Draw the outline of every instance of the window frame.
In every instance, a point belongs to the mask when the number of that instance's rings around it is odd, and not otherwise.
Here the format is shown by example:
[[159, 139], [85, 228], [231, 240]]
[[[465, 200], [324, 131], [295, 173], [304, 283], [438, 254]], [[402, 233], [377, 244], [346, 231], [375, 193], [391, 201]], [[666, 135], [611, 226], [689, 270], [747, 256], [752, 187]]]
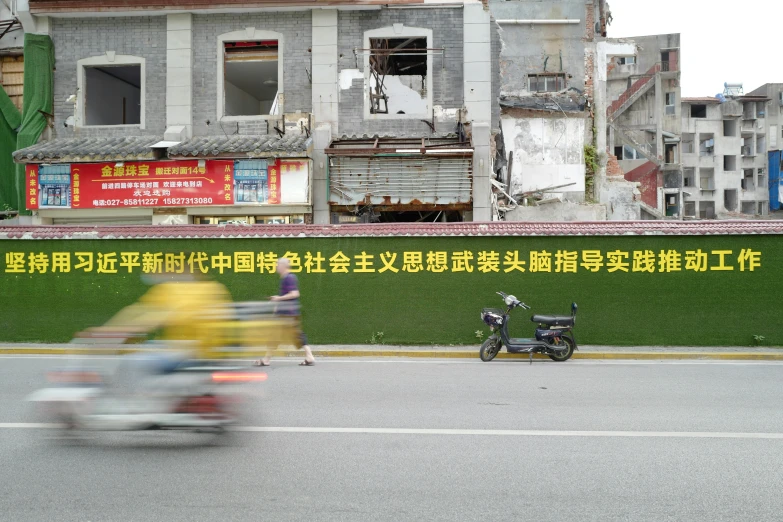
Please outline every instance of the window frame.
[[364, 80], [363, 97], [363, 112], [364, 120], [419, 120], [423, 118], [431, 118], [434, 105], [433, 80], [434, 61], [433, 56], [429, 51], [427, 55], [427, 64], [426, 87], [427, 92], [426, 105], [426, 111], [422, 113], [390, 114], [377, 114], [371, 113], [370, 95], [371, 91], [371, 81], [370, 56], [369, 52], [371, 39], [387, 38], [391, 39], [412, 38], [426, 38], [427, 49], [434, 48], [433, 29], [406, 26], [399, 24], [393, 25], [363, 32], [363, 46], [364, 50], [362, 59]]
[[[529, 92], [538, 94], [543, 93], [555, 93], [567, 89], [566, 74], [564, 73], [532, 73], [527, 75], [527, 88]], [[535, 90], [531, 89], [532, 81], [535, 78], [537, 85], [540, 79], [546, 79], [546, 86], [544, 90], [539, 90], [538, 88]], [[555, 90], [547, 90], [549, 79], [555, 79]], [[562, 80], [562, 89], [556, 89], [558, 80]]]
[[[146, 60], [143, 56], [123, 55], [107, 52], [101, 55], [77, 60], [77, 90], [75, 120], [75, 127], [94, 129], [137, 129], [144, 130], [146, 126]], [[98, 125], [86, 125], [86, 99], [88, 95], [86, 91], [86, 69], [98, 67], [129, 66], [140, 65], [140, 124]]]
[[[285, 112], [284, 103], [285, 99], [284, 70], [283, 66], [285, 59], [285, 42], [283, 34], [278, 32], [251, 28], [243, 30], [220, 34], [217, 38], [217, 59], [216, 112], [218, 121], [227, 122], [260, 121], [276, 121], [282, 119]], [[278, 111], [277, 115], [258, 115], [230, 116], [225, 114], [225, 57], [224, 50], [226, 42], [239, 42], [260, 41], [276, 39], [278, 51]]]

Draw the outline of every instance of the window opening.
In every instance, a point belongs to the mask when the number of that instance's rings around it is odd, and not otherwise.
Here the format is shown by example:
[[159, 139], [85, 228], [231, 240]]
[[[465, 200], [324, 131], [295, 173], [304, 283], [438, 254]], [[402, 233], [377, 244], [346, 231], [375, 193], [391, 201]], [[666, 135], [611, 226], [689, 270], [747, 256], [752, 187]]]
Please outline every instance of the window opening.
[[724, 155], [724, 171], [728, 172], [737, 170], [737, 156], [733, 155]]
[[754, 181], [754, 173], [753, 169], [743, 169], [743, 177], [741, 181], [741, 188], [746, 191], [754, 191], [756, 187], [755, 188]]
[[758, 176], [758, 180], [757, 185], [758, 188], [765, 188], [767, 183], [766, 182], [765, 170], [763, 168], [759, 168], [757, 172]]
[[695, 172], [695, 168], [687, 168], [683, 170], [683, 187], [690, 187], [694, 186]]
[[715, 208], [715, 203], [712, 201], [700, 201], [699, 204], [699, 217], [702, 219], [713, 219], [716, 217]]
[[738, 193], [737, 189], [725, 189], [724, 192], [724, 206], [726, 210], [732, 212], [737, 210], [738, 197]]
[[630, 56], [626, 57], [620, 57], [619, 60], [619, 65], [631, 65], [636, 64], [636, 57], [634, 56]]
[[370, 114], [421, 114], [427, 112], [427, 84], [426, 80], [429, 56], [426, 37], [413, 37], [409, 38], [370, 38]]
[[565, 89], [565, 73], [557, 73], [545, 74], [541, 74], [532, 74], [528, 75], [528, 90], [531, 92], [557, 92]]
[[279, 54], [278, 55], [279, 44], [278, 40], [264, 40], [260, 41], [240, 41], [224, 43], [224, 116], [257, 116], [278, 114]]
[[686, 217], [695, 218], [696, 216], [696, 202], [685, 202], [684, 205], [684, 216]]
[[738, 120], [723, 120], [723, 135], [726, 137], [736, 137], [738, 132]]
[[675, 108], [676, 92], [666, 92], [665, 95], [665, 115], [675, 115]]
[[707, 109], [706, 105], [698, 104], [694, 104], [696, 105], [691, 105], [691, 118], [707, 118]]
[[757, 208], [756, 202], [752, 201], [748, 201], [750, 202], [742, 202], [741, 207], [741, 213], [747, 215], [753, 215], [755, 212]]
[[84, 68], [85, 90], [85, 113], [86, 125], [139, 125], [141, 121], [141, 64], [136, 65], [108, 66], [92, 66]]
[[714, 168], [701, 168], [699, 173], [700, 175], [700, 190], [705, 191], [710, 191], [715, 190], [714, 175]]
[[700, 156], [706, 156], [714, 154], [714, 134], [699, 134], [699, 152]]

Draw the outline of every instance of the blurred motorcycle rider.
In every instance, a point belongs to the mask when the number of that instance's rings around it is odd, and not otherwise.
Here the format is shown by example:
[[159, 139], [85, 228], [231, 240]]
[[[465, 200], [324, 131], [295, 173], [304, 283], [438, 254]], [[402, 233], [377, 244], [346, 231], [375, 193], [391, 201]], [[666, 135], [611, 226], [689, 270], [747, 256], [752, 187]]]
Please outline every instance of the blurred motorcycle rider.
[[167, 273], [145, 274], [144, 280], [153, 287], [135, 303], [123, 309], [101, 327], [88, 329], [89, 333], [97, 337], [104, 333], [146, 334], [160, 330], [165, 347], [156, 358], [162, 373], [170, 372], [180, 362], [189, 358], [206, 359], [213, 355], [213, 350], [220, 342], [219, 336], [215, 336], [216, 329], [212, 328], [214, 321], [222, 321], [224, 313], [230, 313], [232, 301], [228, 290], [219, 282], [207, 280], [194, 274]]

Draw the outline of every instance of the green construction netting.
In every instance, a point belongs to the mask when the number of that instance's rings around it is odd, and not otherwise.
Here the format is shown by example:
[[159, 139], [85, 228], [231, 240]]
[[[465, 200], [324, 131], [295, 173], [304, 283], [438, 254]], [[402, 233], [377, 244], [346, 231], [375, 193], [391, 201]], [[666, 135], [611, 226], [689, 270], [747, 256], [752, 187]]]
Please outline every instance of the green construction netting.
[[0, 199], [0, 211], [9, 210], [19, 210], [15, 176], [16, 166], [13, 160], [12, 153], [16, 150], [17, 136], [16, 130], [21, 122], [21, 114], [2, 87], [0, 87], [0, 152]]
[[[47, 124], [46, 114], [53, 114], [53, 86], [54, 50], [51, 38], [47, 35], [26, 34], [24, 42], [24, 57], [25, 61], [24, 80], [24, 97], [21, 126], [17, 132], [16, 151], [36, 144]], [[16, 185], [17, 197], [20, 203], [19, 208], [20, 213], [27, 213], [25, 202], [25, 176], [24, 165], [19, 164], [16, 168]]]

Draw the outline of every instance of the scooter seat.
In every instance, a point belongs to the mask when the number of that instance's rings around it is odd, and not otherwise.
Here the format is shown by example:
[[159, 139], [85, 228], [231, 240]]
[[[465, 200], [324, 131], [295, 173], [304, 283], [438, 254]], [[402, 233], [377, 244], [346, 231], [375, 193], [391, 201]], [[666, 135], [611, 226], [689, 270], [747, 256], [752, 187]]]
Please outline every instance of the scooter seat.
[[531, 322], [543, 324], [550, 326], [574, 326], [574, 318], [571, 316], [555, 316], [535, 315], [531, 317]]

